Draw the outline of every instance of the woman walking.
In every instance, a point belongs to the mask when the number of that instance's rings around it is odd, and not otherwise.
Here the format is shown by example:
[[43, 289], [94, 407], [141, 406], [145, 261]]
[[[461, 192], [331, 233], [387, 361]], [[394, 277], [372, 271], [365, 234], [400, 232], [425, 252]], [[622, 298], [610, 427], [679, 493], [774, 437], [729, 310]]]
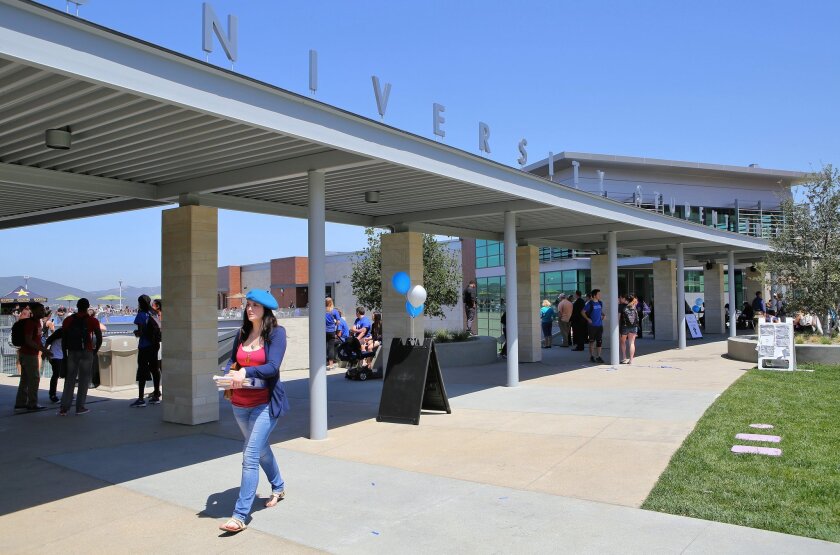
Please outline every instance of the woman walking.
[[633, 294], [628, 294], [619, 297], [619, 327], [621, 358], [620, 364], [632, 364], [635, 354], [635, 342], [639, 329], [639, 322], [637, 306], [638, 301]]
[[556, 317], [556, 313], [549, 300], [546, 299], [542, 301], [542, 305], [540, 313], [543, 337], [542, 348], [551, 348], [552, 336], [552, 331], [553, 321]]
[[[232, 380], [231, 400], [233, 407], [233, 413], [245, 439], [240, 490], [232, 517], [219, 527], [223, 531], [235, 533], [245, 529], [259, 480], [259, 467], [263, 469], [270, 484], [272, 493], [265, 503], [265, 507], [273, 507], [285, 497], [284, 484], [276, 460], [269, 444], [269, 436], [279, 420], [290, 408], [279, 374], [279, 370], [286, 348], [286, 333], [284, 328], [278, 325], [272, 311], [279, 307], [272, 295], [266, 291], [252, 290], [247, 295], [242, 327], [234, 342], [229, 375]], [[264, 380], [266, 387], [242, 389], [245, 378]]]

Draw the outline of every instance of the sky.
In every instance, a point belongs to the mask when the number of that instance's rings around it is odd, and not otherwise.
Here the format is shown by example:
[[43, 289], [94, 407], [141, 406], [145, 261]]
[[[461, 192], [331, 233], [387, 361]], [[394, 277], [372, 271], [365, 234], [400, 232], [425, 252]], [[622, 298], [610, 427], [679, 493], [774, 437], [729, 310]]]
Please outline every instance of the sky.
[[[519, 140], [528, 139], [529, 163], [545, 158], [548, 152], [576, 151], [670, 159], [807, 171], [840, 161], [840, 114], [836, 108], [840, 79], [840, 43], [835, 39], [840, 3], [828, 0], [795, 4], [773, 0], [683, 2], [643, 0], [627, 1], [369, 1], [311, 0], [306, 2], [213, 0], [211, 4], [223, 23], [231, 12], [239, 19], [239, 56], [234, 71], [301, 94], [308, 94], [308, 51], [319, 51], [319, 100], [367, 117], [378, 118], [371, 76], [393, 85], [384, 122], [432, 139], [432, 103], [445, 105], [445, 143], [478, 154], [478, 121], [491, 125], [489, 158], [516, 167]], [[7, 258], [0, 265], [0, 275], [27, 274], [85, 289], [113, 288], [119, 279], [134, 285], [160, 284], [160, 208], [0, 231], [1, 245], [37, 245], [43, 256]], [[80, 8], [80, 17], [202, 60], [200, 0], [90, 0]], [[284, 256], [306, 255], [306, 221], [219, 210], [219, 265], [257, 263]], [[365, 245], [362, 228], [328, 223], [326, 238], [327, 251], [357, 250]], [[240, 242], [242, 229], [272, 229], [270, 242]], [[226, 68], [230, 65], [217, 42], [209, 61]], [[42, 0], [45, 5], [64, 10], [65, 0]]]

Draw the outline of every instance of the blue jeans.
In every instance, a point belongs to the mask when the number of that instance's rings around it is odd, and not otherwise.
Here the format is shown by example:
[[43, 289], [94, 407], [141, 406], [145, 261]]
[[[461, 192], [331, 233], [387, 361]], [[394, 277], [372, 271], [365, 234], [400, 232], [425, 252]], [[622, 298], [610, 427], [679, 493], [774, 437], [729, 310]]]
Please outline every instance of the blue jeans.
[[271, 418], [269, 404], [264, 404], [254, 407], [247, 408], [232, 406], [233, 414], [245, 438], [243, 454], [242, 473], [240, 490], [233, 516], [245, 523], [254, 500], [259, 479], [259, 466], [263, 469], [271, 485], [272, 493], [284, 491], [284, 482], [281, 476], [278, 465], [269, 444], [269, 438], [270, 434], [277, 424], [279, 418]]

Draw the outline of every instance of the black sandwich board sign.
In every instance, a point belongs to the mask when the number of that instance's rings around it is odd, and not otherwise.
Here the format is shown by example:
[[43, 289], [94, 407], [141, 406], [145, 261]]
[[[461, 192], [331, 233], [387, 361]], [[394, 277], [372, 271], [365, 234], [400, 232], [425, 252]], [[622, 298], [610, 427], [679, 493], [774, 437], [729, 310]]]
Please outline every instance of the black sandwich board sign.
[[384, 380], [377, 421], [382, 422], [419, 424], [421, 410], [429, 410], [451, 412], [432, 338], [426, 339], [421, 346], [416, 340], [409, 339], [404, 343], [398, 338], [394, 338], [391, 343]]

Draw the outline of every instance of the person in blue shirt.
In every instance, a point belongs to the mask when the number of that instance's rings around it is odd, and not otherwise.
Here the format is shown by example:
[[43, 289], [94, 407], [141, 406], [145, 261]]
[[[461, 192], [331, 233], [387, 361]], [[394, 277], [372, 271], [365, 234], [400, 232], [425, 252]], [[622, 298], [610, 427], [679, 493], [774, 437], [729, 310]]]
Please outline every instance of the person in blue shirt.
[[758, 290], [755, 294], [755, 297], [752, 302], [752, 308], [755, 314], [761, 313], [762, 317], [766, 312], [766, 307], [765, 302], [762, 297], [762, 292]]
[[337, 309], [340, 317], [338, 328], [339, 331], [338, 335], [342, 342], [347, 340], [350, 336], [350, 329], [348, 324], [346, 320], [343, 315], [343, 311], [341, 309]]
[[542, 344], [542, 348], [550, 348], [552, 340], [552, 330], [553, 322], [556, 317], [556, 313], [550, 301], [546, 299], [542, 301], [542, 306], [540, 312], [541, 324], [543, 337]]
[[134, 321], [137, 329], [133, 334], [139, 338], [137, 359], [138, 363], [136, 378], [138, 383], [139, 395], [137, 400], [129, 406], [135, 408], [147, 407], [147, 403], [145, 399], [145, 384], [150, 378], [153, 382], [154, 390], [152, 396], [148, 402], [152, 404], [161, 404], [161, 374], [157, 364], [157, 353], [159, 348], [160, 334], [160, 326], [156, 314], [151, 306], [151, 298], [147, 295], [141, 295], [138, 299], [138, 311]]
[[332, 297], [326, 297], [325, 302], [326, 335], [327, 363], [327, 370], [332, 369], [334, 360], [336, 359], [336, 342], [341, 317], [334, 305]]
[[366, 339], [370, 337], [371, 327], [372, 325], [370, 319], [365, 314], [365, 308], [360, 306], [356, 310], [356, 318], [354, 322], [354, 326], [351, 328], [350, 332], [354, 334], [361, 344], [365, 343]]
[[588, 324], [590, 358], [590, 362], [605, 363], [601, 356], [603, 335], [603, 328], [606, 317], [603, 312], [603, 306], [600, 289], [593, 289], [590, 295], [590, 299], [585, 306], [582, 315]]

